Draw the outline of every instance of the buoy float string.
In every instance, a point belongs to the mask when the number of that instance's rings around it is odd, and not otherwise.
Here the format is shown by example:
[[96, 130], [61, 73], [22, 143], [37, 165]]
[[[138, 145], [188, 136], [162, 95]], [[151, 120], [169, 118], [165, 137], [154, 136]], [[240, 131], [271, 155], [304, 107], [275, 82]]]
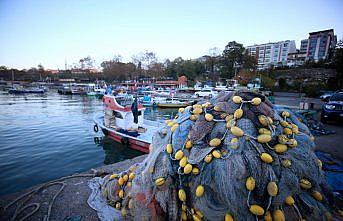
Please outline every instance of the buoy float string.
[[302, 215], [299, 210], [295, 203], [291, 206], [293, 206], [297, 213], [299, 217], [299, 220], [302, 220]]
[[248, 209], [250, 206], [250, 200], [251, 190], [249, 190], [246, 203], [247, 203]]
[[226, 129], [223, 136], [221, 136], [223, 137], [219, 139], [221, 140], [222, 142], [225, 138], [227, 134], [228, 131], [227, 127]]
[[253, 140], [250, 139], [248, 140], [256, 150], [258, 153], [258, 154], [262, 154], [262, 153], [258, 147], [257, 147], [253, 141]]
[[[268, 203], [266, 210], [267, 211], [268, 211], [271, 205], [272, 200], [272, 196], [269, 196]], [[272, 179], [272, 175], [270, 170], [269, 172], [269, 176], [270, 180], [270, 182], [274, 181]]]
[[265, 143], [265, 144], [269, 149], [274, 150], [276, 149], [272, 147], [267, 143]]
[[275, 129], [269, 124], [268, 123], [268, 127], [271, 132], [272, 132], [272, 136], [275, 136]]

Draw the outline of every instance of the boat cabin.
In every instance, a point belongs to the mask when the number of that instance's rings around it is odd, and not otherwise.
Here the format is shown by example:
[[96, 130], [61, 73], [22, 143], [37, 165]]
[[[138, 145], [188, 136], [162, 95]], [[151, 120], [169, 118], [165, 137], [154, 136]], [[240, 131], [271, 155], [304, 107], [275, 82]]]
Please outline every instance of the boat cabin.
[[131, 100], [127, 100], [120, 98], [121, 102], [117, 101], [115, 96], [110, 95], [106, 95], [103, 97], [103, 101], [106, 107], [104, 120], [105, 126], [110, 127], [115, 129], [132, 130], [137, 130], [141, 127], [143, 127], [144, 121], [144, 111], [145, 109], [142, 104], [138, 104], [138, 109], [137, 113], [138, 121], [136, 124], [134, 121], [134, 114], [131, 107], [134, 102], [132, 96], [127, 98]]

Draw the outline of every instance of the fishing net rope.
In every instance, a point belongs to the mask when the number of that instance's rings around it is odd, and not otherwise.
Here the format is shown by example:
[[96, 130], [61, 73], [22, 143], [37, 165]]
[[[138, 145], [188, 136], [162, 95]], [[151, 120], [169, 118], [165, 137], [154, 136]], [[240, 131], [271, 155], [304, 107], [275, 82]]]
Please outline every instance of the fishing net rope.
[[210, 102], [181, 108], [175, 119], [166, 121], [166, 125], [153, 136], [150, 153], [142, 163], [131, 166], [129, 170], [118, 174], [107, 175], [101, 189], [102, 195], [110, 205], [121, 211], [121, 215], [128, 220], [267, 220], [281, 221], [286, 220], [332, 220], [330, 209], [331, 190], [326, 183], [320, 160], [314, 154], [314, 139], [307, 127], [298, 120], [292, 112], [280, 109], [274, 112], [273, 106], [263, 95], [247, 91], [238, 91], [227, 94], [222, 93]]

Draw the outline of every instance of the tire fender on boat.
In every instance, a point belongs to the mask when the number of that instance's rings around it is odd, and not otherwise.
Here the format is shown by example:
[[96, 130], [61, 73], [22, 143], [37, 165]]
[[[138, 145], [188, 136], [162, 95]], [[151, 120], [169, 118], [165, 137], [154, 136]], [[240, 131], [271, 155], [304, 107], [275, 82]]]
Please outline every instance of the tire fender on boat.
[[121, 144], [127, 146], [129, 145], [129, 139], [126, 137], [122, 137], [121, 140]]
[[93, 131], [97, 133], [99, 130], [98, 125], [96, 123], [93, 128], [95, 130]]

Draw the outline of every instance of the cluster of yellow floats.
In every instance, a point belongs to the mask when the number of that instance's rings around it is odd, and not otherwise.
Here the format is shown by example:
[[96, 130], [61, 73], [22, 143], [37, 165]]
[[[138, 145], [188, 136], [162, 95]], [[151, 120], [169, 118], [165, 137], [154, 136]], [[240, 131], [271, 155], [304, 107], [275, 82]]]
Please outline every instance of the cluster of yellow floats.
[[[264, 145], [273, 150], [278, 154], [286, 152], [288, 148], [296, 148], [297, 142], [293, 135], [299, 134], [298, 126], [287, 121], [291, 114], [286, 111], [282, 112], [283, 119], [280, 123], [283, 128], [283, 133], [278, 136], [278, 144], [271, 148], [268, 144], [272, 139], [272, 134], [274, 134], [276, 127], [273, 123], [273, 119], [263, 115], [258, 116], [259, 121], [263, 127], [258, 130], [259, 134], [256, 138], [244, 133], [242, 129], [236, 126], [236, 121], [244, 115], [242, 107], [243, 103], [249, 103], [256, 106], [261, 104], [261, 99], [256, 97], [249, 101], [245, 101], [239, 96], [232, 96], [233, 103], [240, 104], [238, 109], [232, 114], [221, 113], [220, 117], [226, 121], [226, 127], [235, 137], [231, 139], [231, 149], [238, 149], [238, 138], [245, 136], [245, 139], [249, 140], [252, 139]], [[179, 150], [172, 156], [173, 152], [172, 144], [167, 144], [166, 150], [175, 160], [179, 160], [180, 167], [183, 168], [183, 173], [187, 175], [191, 173], [195, 175], [199, 174], [199, 168], [187, 162], [187, 158], [184, 154], [182, 150]], [[274, 220], [275, 221], [281, 221], [285, 220], [284, 214], [281, 209], [275, 209], [271, 215], [271, 211], [266, 212], [260, 205], [249, 205], [249, 211], [256, 216], [263, 216], [266, 221]], [[225, 151], [218, 148], [221, 144], [224, 137], [211, 139], [208, 146], [217, 147], [211, 153], [205, 156], [204, 161], [209, 164], [213, 158], [221, 158]], [[190, 120], [196, 121], [200, 114], [204, 113], [204, 109], [210, 107], [211, 103], [206, 103], [201, 105], [197, 104], [192, 107], [192, 114]], [[187, 220], [187, 207], [185, 203], [186, 199], [186, 193], [184, 189], [180, 188], [178, 192], [179, 199], [182, 203], [182, 220]], [[279, 190], [276, 182], [270, 181], [267, 186], [267, 191], [270, 197], [275, 197]], [[260, 159], [265, 163], [269, 164], [273, 162], [273, 157], [267, 153], [257, 149], [260, 154]], [[255, 189], [255, 179], [249, 176], [246, 181], [246, 187], [249, 193]], [[202, 220], [203, 214], [198, 210], [192, 208], [191, 212], [193, 220]], [[299, 211], [296, 206], [292, 196], [288, 196], [285, 201], [286, 204], [295, 207], [298, 213], [300, 220], [303, 220]], [[300, 187], [304, 189], [312, 189], [311, 183], [305, 179], [301, 179], [299, 182]], [[179, 125], [175, 121], [167, 120], [166, 123], [170, 128], [173, 133]], [[204, 186], [200, 185], [196, 188], [195, 196], [200, 197], [203, 195], [205, 190]], [[319, 201], [323, 199], [322, 195], [317, 191], [312, 191], [312, 196]], [[205, 119], [208, 121], [214, 121], [214, 116], [209, 113], [205, 113]], [[291, 161], [287, 159], [282, 162], [283, 167], [291, 167]], [[224, 218], [227, 221], [234, 220], [233, 216], [227, 212]], [[158, 186], [164, 184], [164, 178], [158, 178], [155, 183]], [[185, 144], [186, 149], [192, 148], [192, 144], [189, 139]], [[214, 111], [220, 112], [222, 110], [217, 106], [213, 106]], [[326, 213], [328, 220], [331, 220], [331, 213]], [[180, 114], [185, 111], [184, 107], [179, 109]], [[321, 161], [317, 162], [321, 167]]]
[[[248, 101], [243, 100], [240, 96], [232, 96], [233, 103], [239, 104], [239, 108], [232, 114], [222, 113], [220, 116], [221, 119], [226, 121], [226, 130], [225, 135], [229, 130], [235, 137], [231, 139], [231, 148], [234, 150], [238, 148], [238, 138], [243, 137], [254, 145], [254, 141], [264, 145], [278, 154], [282, 154], [286, 152], [288, 148], [296, 148], [298, 142], [293, 136], [300, 133], [298, 127], [287, 120], [290, 116], [290, 113], [286, 111], [282, 112], [283, 120], [279, 123], [283, 128], [283, 133], [277, 137], [278, 143], [273, 147], [269, 146], [268, 142], [272, 141], [272, 136], [275, 132], [276, 127], [273, 123], [273, 119], [263, 115], [258, 116], [259, 121], [263, 127], [258, 130], [259, 134], [256, 138], [247, 134], [240, 128], [236, 126], [236, 121], [244, 116], [242, 105], [246, 103], [257, 106], [261, 104], [261, 99], [256, 97]], [[279, 207], [272, 212], [266, 210], [261, 206], [256, 204], [250, 205], [249, 200], [251, 193], [255, 188], [255, 178], [250, 176], [246, 180], [246, 188], [249, 192], [247, 202], [249, 211], [254, 215], [258, 217], [264, 216], [265, 221], [284, 221], [285, 217], [283, 212]], [[183, 150], [192, 148], [192, 144], [191, 140], [187, 140], [182, 148], [173, 154], [173, 148], [171, 143], [166, 145], [166, 151], [172, 159], [179, 161], [179, 167], [180, 175], [198, 175], [200, 171], [197, 166], [188, 163], [187, 158], [184, 154]], [[201, 221], [204, 217], [201, 211], [193, 208], [189, 209], [186, 204], [186, 192], [181, 186], [178, 192], [178, 197], [182, 204], [182, 212], [181, 216], [182, 220], [189, 220], [187, 214], [191, 214], [191, 218], [195, 221]], [[225, 136], [221, 138], [215, 138], [209, 141], [209, 146], [216, 147], [211, 153], [205, 156], [203, 160], [209, 164], [214, 158], [219, 159], [226, 154], [225, 150], [219, 148]], [[213, 121], [214, 117], [211, 113], [206, 113], [206, 109], [213, 106], [208, 102], [201, 105], [197, 104], [193, 105], [191, 113], [190, 120], [196, 121], [200, 115], [204, 113], [206, 121]], [[125, 185], [130, 187], [134, 174], [130, 168], [131, 173], [120, 175], [112, 174], [111, 179], [118, 178], [118, 184], [122, 187], [118, 194], [119, 198], [124, 199], [124, 190]], [[304, 178], [299, 180], [300, 187], [311, 192], [311, 194], [316, 200], [321, 201], [324, 197], [317, 191], [311, 190], [312, 184]], [[279, 190], [277, 183], [271, 179], [266, 188], [269, 195], [270, 199], [278, 194]], [[274, 160], [272, 156], [266, 152], [261, 151], [255, 144], [254, 146], [259, 154], [261, 161], [270, 165]], [[288, 196], [285, 200], [285, 204], [294, 207], [298, 214], [300, 221], [304, 221], [298, 209], [292, 196]], [[178, 123], [174, 120], [167, 120], [166, 123], [172, 133], [179, 127]], [[204, 185], [198, 185], [195, 192], [196, 197], [202, 197], [205, 191]], [[160, 177], [155, 180], [155, 186], [161, 186], [165, 184], [165, 177]], [[234, 221], [233, 214], [228, 213], [222, 218], [226, 221]], [[282, 166], [289, 168], [292, 163], [289, 159], [282, 160]], [[329, 212], [325, 213], [327, 220], [333, 220], [331, 215]], [[214, 105], [213, 110], [217, 112], [221, 112], [220, 107]], [[125, 216], [127, 212], [124, 207], [121, 210], [122, 215]], [[119, 201], [115, 206], [118, 209], [122, 208]], [[162, 134], [167, 135], [167, 129], [163, 128]], [[180, 108], [178, 112], [183, 113], [186, 108]], [[129, 209], [133, 206], [129, 200]], [[321, 163], [319, 159], [318, 164], [321, 168]]]
[[[113, 205], [116, 209], [121, 210], [121, 214], [122, 216], [126, 216], [127, 214], [125, 207], [122, 207], [122, 202], [125, 197], [125, 193], [124, 191], [125, 187], [127, 187], [131, 188], [132, 186], [132, 182], [135, 177], [135, 173], [134, 172], [136, 168], [135, 166], [131, 166], [129, 169], [129, 171], [127, 173], [125, 172], [121, 174], [114, 174], [110, 175], [109, 180], [118, 179], [118, 181], [117, 182], [120, 187], [120, 189], [118, 192], [118, 196], [119, 200]], [[128, 204], [128, 208], [131, 209], [133, 208], [133, 200], [131, 199], [129, 199]], [[126, 196], [130, 198], [130, 193]]]

